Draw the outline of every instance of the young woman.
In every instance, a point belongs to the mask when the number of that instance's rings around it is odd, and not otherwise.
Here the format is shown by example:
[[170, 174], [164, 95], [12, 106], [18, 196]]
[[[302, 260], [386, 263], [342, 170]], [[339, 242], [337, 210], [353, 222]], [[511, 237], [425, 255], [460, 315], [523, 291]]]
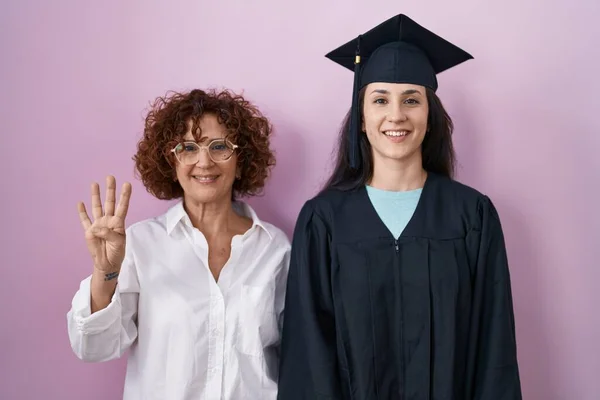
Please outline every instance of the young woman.
[[436, 94], [438, 73], [473, 57], [404, 16], [399, 14], [327, 55], [331, 59], [356, 72], [353, 105], [341, 132], [337, 165], [323, 192], [303, 205], [294, 234], [285, 310], [278, 398], [282, 400], [308, 399], [513, 400], [521, 399], [509, 271], [500, 220], [491, 199], [477, 191], [453, 180], [452, 123]]

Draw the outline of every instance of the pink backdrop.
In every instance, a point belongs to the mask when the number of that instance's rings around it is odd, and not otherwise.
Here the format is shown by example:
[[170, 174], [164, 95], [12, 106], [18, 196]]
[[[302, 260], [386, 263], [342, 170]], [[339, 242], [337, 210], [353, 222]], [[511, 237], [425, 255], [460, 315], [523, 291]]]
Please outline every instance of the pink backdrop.
[[297, 212], [325, 176], [336, 131], [350, 101], [351, 75], [323, 57], [326, 52], [395, 13], [404, 12], [467, 49], [476, 59], [440, 76], [440, 94], [457, 125], [455, 137], [461, 166], [460, 179], [492, 196], [504, 221], [512, 270], [520, 357], [525, 400], [592, 400], [600, 398], [600, 318], [596, 306], [600, 299], [599, 239], [600, 122], [598, 37], [600, 8], [598, 0], [581, 0], [572, 3], [555, 1], [371, 1], [127, 1], [84, 2], [78, 1], [7, 0], [0, 11], [0, 104], [3, 231], [0, 246], [3, 254], [0, 297], [0, 399], [120, 399], [124, 375], [124, 360], [97, 365], [80, 363], [72, 354], [67, 339], [65, 316], [78, 282], [90, 272], [90, 263], [76, 211], [77, 200], [89, 201], [89, 183], [111, 173], [120, 181], [132, 180], [134, 188], [129, 223], [161, 213], [169, 204], [152, 199], [133, 176], [132, 158], [147, 101], [169, 89], [221, 86], [243, 91], [270, 116], [277, 130], [278, 164], [265, 196], [252, 201], [263, 217], [291, 232]]

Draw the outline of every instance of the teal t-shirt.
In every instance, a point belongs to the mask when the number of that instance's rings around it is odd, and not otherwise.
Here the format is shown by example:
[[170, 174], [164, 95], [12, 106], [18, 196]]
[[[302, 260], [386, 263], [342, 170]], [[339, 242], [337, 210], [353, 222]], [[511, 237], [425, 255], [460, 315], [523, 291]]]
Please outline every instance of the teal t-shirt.
[[415, 211], [423, 188], [409, 191], [390, 191], [378, 189], [366, 185], [366, 189], [371, 202], [380, 218], [395, 238], [399, 237], [412, 217]]

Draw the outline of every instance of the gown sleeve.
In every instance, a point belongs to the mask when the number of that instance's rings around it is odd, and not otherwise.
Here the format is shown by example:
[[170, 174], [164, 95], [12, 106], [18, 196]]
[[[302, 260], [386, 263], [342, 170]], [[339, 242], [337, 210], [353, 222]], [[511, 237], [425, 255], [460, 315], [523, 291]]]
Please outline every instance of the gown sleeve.
[[301, 400], [342, 399], [338, 370], [336, 346], [336, 332], [331, 285], [330, 236], [325, 222], [315, 211], [308, 202], [302, 209], [297, 221], [293, 237], [285, 305], [285, 316], [283, 326], [279, 378], [278, 400]]
[[472, 251], [477, 251], [476, 260], [476, 268], [474, 280], [473, 303], [471, 322], [471, 367], [469, 373], [472, 378], [470, 388], [472, 394], [466, 398], [477, 400], [521, 400], [522, 396], [518, 364], [513, 305], [509, 270], [503, 232], [497, 211], [489, 198], [486, 197], [480, 204], [482, 223], [479, 241]]

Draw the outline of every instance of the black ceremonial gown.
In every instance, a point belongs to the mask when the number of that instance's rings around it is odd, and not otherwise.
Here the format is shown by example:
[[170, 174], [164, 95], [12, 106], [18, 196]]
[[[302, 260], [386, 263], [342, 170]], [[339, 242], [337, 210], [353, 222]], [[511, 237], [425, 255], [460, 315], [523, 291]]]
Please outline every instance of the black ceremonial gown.
[[310, 200], [302, 208], [295, 228], [285, 307], [278, 400], [314, 400], [327, 399], [360, 400], [515, 400], [522, 398], [517, 360], [510, 278], [502, 229], [496, 209], [489, 198], [462, 184], [439, 175], [429, 174], [413, 217], [399, 238], [394, 238], [379, 217], [371, 203], [365, 188], [349, 192], [329, 190]]

